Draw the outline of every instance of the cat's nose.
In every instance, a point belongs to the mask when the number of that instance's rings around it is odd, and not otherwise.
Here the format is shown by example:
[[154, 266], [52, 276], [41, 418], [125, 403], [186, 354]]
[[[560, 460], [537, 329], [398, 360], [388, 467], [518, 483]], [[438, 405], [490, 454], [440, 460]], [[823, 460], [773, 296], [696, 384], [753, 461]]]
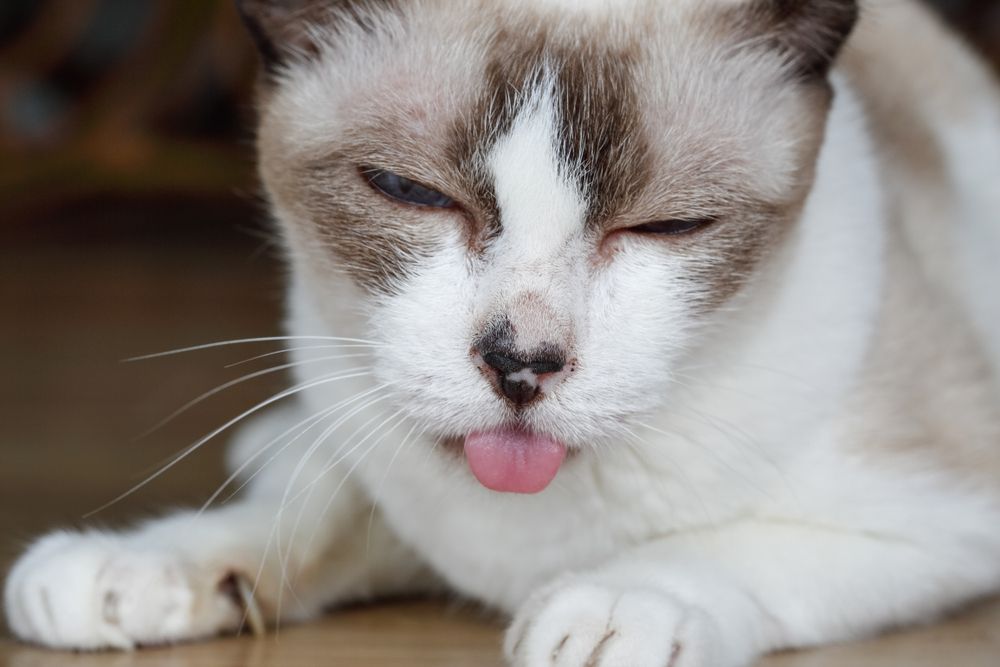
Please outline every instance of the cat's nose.
[[478, 349], [482, 362], [481, 367], [492, 375], [491, 380], [494, 387], [501, 395], [517, 408], [524, 407], [538, 398], [547, 379], [561, 372], [566, 366], [565, 355], [554, 349], [546, 349], [533, 354], [523, 354], [506, 348]]

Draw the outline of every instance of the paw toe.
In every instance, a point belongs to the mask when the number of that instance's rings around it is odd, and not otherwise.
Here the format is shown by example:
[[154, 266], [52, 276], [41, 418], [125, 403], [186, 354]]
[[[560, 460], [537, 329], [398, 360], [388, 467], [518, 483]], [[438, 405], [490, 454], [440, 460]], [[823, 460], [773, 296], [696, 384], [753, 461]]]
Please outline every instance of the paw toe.
[[717, 640], [712, 623], [704, 613], [681, 602], [669, 595], [653, 590], [623, 590], [586, 584], [567, 586], [534, 599], [515, 620], [507, 637], [506, 650], [511, 662], [518, 667], [715, 667], [719, 664], [710, 651]]
[[40, 540], [17, 562], [8, 579], [5, 592], [5, 604], [11, 629], [16, 636], [24, 640], [60, 648], [87, 649], [110, 648], [128, 649], [138, 644], [170, 642], [213, 634], [239, 622], [240, 611], [209, 577], [168, 554], [130, 550], [116, 537], [95, 533], [75, 535], [60, 533]]

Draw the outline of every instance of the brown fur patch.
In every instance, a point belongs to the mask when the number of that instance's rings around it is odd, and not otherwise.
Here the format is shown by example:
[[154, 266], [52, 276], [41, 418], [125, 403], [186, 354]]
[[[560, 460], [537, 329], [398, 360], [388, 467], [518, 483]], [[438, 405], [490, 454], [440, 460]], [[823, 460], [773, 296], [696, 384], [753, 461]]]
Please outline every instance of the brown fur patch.
[[500, 213], [484, 162], [495, 142], [508, 131], [530, 93], [548, 75], [554, 79], [558, 106], [560, 158], [579, 178], [589, 205], [589, 225], [599, 225], [627, 206], [647, 180], [644, 173], [646, 149], [635, 86], [634, 60], [636, 48], [602, 44], [600, 39], [569, 38], [552, 33], [544, 24], [533, 24], [499, 28], [492, 37], [482, 92], [473, 111], [454, 130], [452, 152], [461, 172], [477, 176], [470, 186], [487, 217], [484, 221], [484, 234], [488, 240], [501, 232]]
[[591, 44], [564, 55], [560, 72], [561, 150], [564, 160], [578, 170], [589, 204], [588, 223], [591, 227], [602, 228], [617, 214], [627, 209], [650, 182], [648, 146], [636, 89], [642, 83], [636, 80], [636, 50], [627, 46], [619, 48], [597, 48]]
[[[311, 222], [309, 232], [321, 246], [330, 249], [338, 259], [334, 263], [333, 268], [345, 271], [362, 287], [373, 293], [390, 294], [394, 292], [416, 264], [427, 261], [438, 248], [440, 215], [458, 215], [451, 212], [423, 210], [399, 204], [371, 192], [364, 178], [356, 172], [350, 160], [333, 160], [329, 167], [300, 170], [294, 173], [295, 187], [306, 216]], [[329, 183], [337, 183], [336, 191], [331, 190]]]
[[[947, 166], [940, 139], [935, 132], [920, 101], [930, 94], [952, 97], [958, 105], [964, 97], [964, 91], [955, 91], [963, 73], [939, 57], [946, 45], [940, 43], [944, 38], [933, 25], [904, 5], [893, 8], [893, 16], [884, 16], [873, 12], [854, 34], [841, 59], [844, 71], [860, 92], [873, 135], [889, 163], [886, 170], [888, 174], [904, 173], [907, 178], [915, 178], [929, 186], [942, 187], [947, 181]], [[930, 50], [923, 44], [934, 44]]]
[[990, 368], [983, 346], [947, 288], [954, 266], [954, 227], [959, 224], [956, 186], [942, 128], [967, 124], [969, 111], [994, 90], [995, 83], [930, 13], [918, 3], [904, 2], [870, 6], [840, 59], [843, 71], [861, 94], [882, 168], [891, 215], [882, 313], [868, 358], [867, 371], [847, 412], [855, 416], [854, 451], [872, 459], [918, 462], [925, 469], [958, 473], [968, 480], [995, 485], [1000, 478], [1000, 404], [995, 369]]
[[319, 53], [319, 45], [313, 41], [313, 30], [320, 27], [334, 31], [339, 23], [350, 20], [366, 26], [369, 19], [371, 9], [375, 7], [394, 7], [397, 0], [340, 0], [334, 3], [309, 0], [236, 0], [237, 8], [251, 36], [256, 44], [266, 71], [273, 74], [281, 67], [292, 62], [315, 58]]
[[750, 44], [761, 43], [784, 54], [793, 75], [808, 80], [820, 80], [824, 78], [858, 19], [858, 0], [756, 0], [731, 9], [731, 17], [735, 24], [741, 26]]
[[[941, 289], [923, 276], [898, 227], [893, 230], [887, 257], [888, 272], [882, 312], [859, 389], [848, 408], [857, 431], [852, 441], [853, 450], [868, 456], [904, 457], [932, 468], [954, 471], [993, 483], [1000, 479], [1000, 457], [997, 453], [1000, 431], [997, 385], [975, 335], [966, 322], [965, 316]], [[877, 423], [877, 433], [867, 427]]]

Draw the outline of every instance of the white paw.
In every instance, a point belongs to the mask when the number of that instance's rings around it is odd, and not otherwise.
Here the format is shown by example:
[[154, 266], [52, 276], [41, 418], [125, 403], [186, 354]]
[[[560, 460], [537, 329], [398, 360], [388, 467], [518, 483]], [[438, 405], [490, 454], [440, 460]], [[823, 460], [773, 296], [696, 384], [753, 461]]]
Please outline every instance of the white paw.
[[643, 589], [624, 590], [587, 583], [559, 584], [532, 598], [521, 610], [508, 630], [505, 642], [505, 653], [515, 667], [737, 667], [721, 653], [721, 639], [716, 626], [704, 612], [659, 591]]
[[129, 649], [141, 644], [158, 644], [209, 636], [238, 626], [242, 617], [241, 609], [219, 583], [226, 574], [204, 572], [172, 555], [157, 551], [136, 549], [115, 536], [96, 533], [79, 534], [62, 532], [49, 535], [34, 544], [13, 567], [6, 584], [5, 604], [8, 621], [14, 634], [24, 640], [60, 648], [87, 649], [112, 648]]

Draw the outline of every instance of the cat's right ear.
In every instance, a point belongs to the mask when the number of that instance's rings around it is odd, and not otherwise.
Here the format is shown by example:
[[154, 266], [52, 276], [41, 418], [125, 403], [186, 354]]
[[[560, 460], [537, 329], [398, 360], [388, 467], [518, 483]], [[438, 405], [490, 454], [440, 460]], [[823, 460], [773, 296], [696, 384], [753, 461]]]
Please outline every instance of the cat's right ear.
[[751, 23], [757, 26], [755, 30], [767, 37], [766, 43], [784, 54], [792, 74], [800, 78], [816, 80], [825, 78], [834, 61], [856, 24], [859, 12], [858, 0], [756, 0], [748, 4], [741, 5], [742, 10], [751, 12]]
[[272, 73], [290, 62], [307, 59], [319, 51], [314, 41], [315, 29], [330, 19], [331, 3], [312, 0], [236, 0], [236, 6], [259, 52], [265, 68]]

